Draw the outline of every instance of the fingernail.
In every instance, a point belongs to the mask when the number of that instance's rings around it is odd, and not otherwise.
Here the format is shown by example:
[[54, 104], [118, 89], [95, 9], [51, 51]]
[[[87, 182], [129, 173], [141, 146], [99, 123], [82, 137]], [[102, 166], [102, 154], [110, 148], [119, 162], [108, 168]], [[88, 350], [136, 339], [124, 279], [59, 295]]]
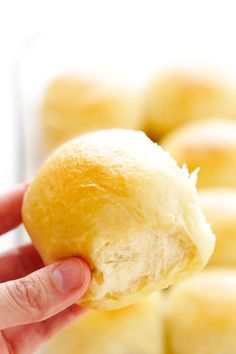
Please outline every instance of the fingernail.
[[84, 268], [83, 264], [81, 260], [77, 258], [73, 258], [73, 259], [66, 260], [59, 263], [54, 269], [52, 273], [52, 277], [55, 284], [58, 289], [63, 293], [68, 293], [79, 288], [80, 288], [83, 283], [84, 279]]

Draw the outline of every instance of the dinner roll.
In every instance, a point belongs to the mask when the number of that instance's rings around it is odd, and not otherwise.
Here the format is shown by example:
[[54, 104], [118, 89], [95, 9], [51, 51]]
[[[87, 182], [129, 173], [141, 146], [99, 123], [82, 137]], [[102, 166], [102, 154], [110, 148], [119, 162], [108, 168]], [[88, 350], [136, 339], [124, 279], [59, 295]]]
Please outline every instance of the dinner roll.
[[200, 270], [207, 262], [214, 248], [214, 237], [200, 209], [195, 184], [197, 174], [189, 175], [186, 169], [181, 170], [170, 156], [141, 132], [125, 130], [107, 130], [84, 135], [57, 150], [41, 169], [25, 195], [23, 206], [23, 220], [32, 240], [46, 264], [71, 256], [81, 256], [89, 263], [92, 270], [92, 278], [90, 289], [80, 302], [83, 306], [106, 310], [118, 309], [134, 303], [152, 292], [169, 286], [183, 277]]
[[45, 143], [48, 149], [53, 149], [68, 140], [84, 133], [101, 129], [116, 128], [139, 129], [141, 115], [138, 110], [137, 103], [133, 96], [129, 93], [119, 88], [105, 86], [98, 82], [67, 76], [58, 78], [50, 84], [46, 92], [43, 103], [41, 112], [42, 118], [43, 131], [45, 139]]
[[216, 246], [213, 255], [210, 259], [208, 265], [221, 266], [236, 266], [236, 190], [218, 189], [204, 189], [199, 193], [200, 199], [200, 204], [203, 212], [207, 220], [211, 225], [214, 233], [216, 236]]
[[196, 169], [196, 167], [200, 167], [200, 169], [197, 186], [200, 187], [213, 187], [217, 186], [234, 187], [236, 186], [236, 122], [228, 120], [215, 119], [211, 119], [203, 122], [190, 123], [169, 134], [162, 140], [161, 144], [177, 161], [180, 166], [185, 162], [190, 172]]
[[205, 271], [195, 276], [185, 280], [171, 289], [167, 295], [166, 308], [166, 319], [165, 323], [167, 335], [167, 354], [236, 354], [236, 342], [235, 338], [236, 330], [236, 270], [224, 270], [219, 270]]
[[120, 310], [103, 312], [98, 310], [91, 311], [86, 314], [76, 322], [50, 341], [47, 347], [47, 352], [51, 354], [136, 354], [164, 354], [163, 345], [162, 316], [162, 306], [161, 297], [158, 293], [147, 298], [131, 306]]
[[153, 79], [149, 85], [146, 92], [145, 99], [144, 112], [146, 124], [145, 130], [155, 141], [170, 131], [187, 122], [215, 116], [223, 116], [236, 118], [236, 104], [234, 91], [229, 84], [220, 78], [213, 77], [208, 75], [197, 75], [197, 73], [181, 72], [176, 71], [161, 74]]

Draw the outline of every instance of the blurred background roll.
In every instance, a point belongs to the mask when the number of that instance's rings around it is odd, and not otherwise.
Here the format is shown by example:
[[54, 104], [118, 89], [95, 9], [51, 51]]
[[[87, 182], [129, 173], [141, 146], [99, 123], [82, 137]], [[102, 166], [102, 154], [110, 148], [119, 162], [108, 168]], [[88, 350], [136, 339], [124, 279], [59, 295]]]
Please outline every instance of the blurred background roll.
[[66, 329], [60, 334], [49, 342], [46, 352], [52, 354], [164, 354], [163, 344], [162, 321], [162, 299], [161, 294], [157, 293], [132, 306], [119, 310], [108, 312], [90, 311], [76, 322]]
[[161, 142], [162, 147], [167, 150], [180, 166], [186, 164], [190, 172], [200, 167], [197, 184], [198, 187], [236, 187], [236, 122], [228, 119], [207, 119], [209, 120], [198, 122], [193, 122], [185, 125], [167, 135]]
[[144, 102], [145, 130], [150, 137], [154, 140], [159, 140], [159, 138], [171, 131], [188, 122], [218, 116], [236, 118], [236, 95], [235, 90], [228, 81], [220, 77], [207, 74], [184, 71], [172, 71], [160, 73], [152, 78], [146, 90]]
[[68, 140], [81, 134], [102, 129], [115, 128], [140, 129], [141, 125], [141, 115], [135, 95], [127, 90], [111, 86], [109, 87], [99, 82], [87, 79], [81, 79], [75, 76], [63, 76], [56, 79], [49, 85], [46, 91], [42, 105], [41, 113], [43, 129], [46, 145], [50, 151], [51, 150]]
[[208, 270], [184, 281], [182, 283], [171, 289], [167, 295], [165, 320], [168, 354], [236, 354], [236, 342], [235, 338], [236, 332], [236, 270]]
[[236, 190], [218, 189], [202, 189], [199, 194], [201, 208], [207, 220], [211, 225], [216, 238], [215, 250], [207, 265], [213, 266], [236, 266]]

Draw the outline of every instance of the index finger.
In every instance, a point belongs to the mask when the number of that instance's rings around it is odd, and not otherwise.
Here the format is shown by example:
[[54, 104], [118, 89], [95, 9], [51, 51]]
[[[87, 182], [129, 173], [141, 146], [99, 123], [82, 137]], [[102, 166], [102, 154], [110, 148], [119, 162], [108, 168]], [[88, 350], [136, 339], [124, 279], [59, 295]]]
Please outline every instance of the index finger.
[[20, 278], [27, 275], [40, 268], [44, 266], [43, 262], [40, 256], [32, 244], [26, 244], [15, 249], [2, 254], [0, 254], [0, 283]]
[[24, 183], [25, 184], [20, 184], [14, 187], [11, 191], [0, 196], [0, 235], [1, 235], [13, 229], [19, 225], [22, 221], [21, 212], [21, 208], [25, 191], [26, 191], [27, 187], [28, 184]]

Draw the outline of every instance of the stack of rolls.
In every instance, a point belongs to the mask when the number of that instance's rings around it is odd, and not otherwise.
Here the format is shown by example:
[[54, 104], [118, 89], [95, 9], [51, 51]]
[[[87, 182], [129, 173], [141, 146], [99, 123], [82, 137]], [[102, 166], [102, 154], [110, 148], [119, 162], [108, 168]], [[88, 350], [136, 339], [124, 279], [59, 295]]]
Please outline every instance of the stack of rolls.
[[[92, 270], [92, 279], [89, 291], [80, 301], [80, 305], [93, 309], [48, 344], [49, 354], [236, 354], [235, 334], [236, 330], [236, 196], [236, 97], [234, 88], [226, 80], [187, 72], [172, 72], [154, 77], [143, 91], [141, 99], [124, 89], [115, 89], [94, 81], [66, 76], [58, 78], [48, 87], [42, 106], [41, 115], [45, 141], [49, 152], [74, 137], [78, 138], [56, 150], [43, 167], [26, 193], [23, 209], [24, 223], [35, 245], [46, 264], [71, 256], [82, 256], [89, 264]], [[156, 144], [139, 132], [131, 129], [143, 129]], [[165, 289], [169, 290], [145, 298], [148, 294]], [[124, 128], [128, 130], [102, 130], [110, 128]], [[214, 234], [217, 238], [214, 252]], [[195, 186], [197, 182], [198, 196]]]
[[[200, 274], [187, 279], [171, 288], [165, 296], [165, 307], [164, 322], [167, 354], [236, 354], [236, 343], [235, 339], [236, 327], [235, 315], [236, 311], [236, 167], [236, 122], [232, 108], [234, 103], [229, 93], [230, 102], [228, 114], [216, 112], [207, 116], [202, 115], [194, 116], [189, 113], [194, 107], [187, 97], [182, 97], [182, 102], [191, 103], [180, 112], [184, 113], [188, 109], [188, 119], [183, 119], [184, 115], [180, 114], [181, 122], [172, 121], [176, 127], [165, 131], [160, 140], [161, 146], [175, 158], [179, 166], [186, 165], [190, 172], [199, 167], [197, 186], [201, 208], [216, 237], [216, 243], [214, 252], [207, 265], [207, 269]], [[200, 108], [204, 110], [203, 100]], [[216, 111], [220, 105], [215, 104]], [[179, 90], [179, 94], [183, 94], [183, 91]], [[191, 89], [187, 92], [191, 94]], [[177, 106], [172, 106], [173, 110]]]

